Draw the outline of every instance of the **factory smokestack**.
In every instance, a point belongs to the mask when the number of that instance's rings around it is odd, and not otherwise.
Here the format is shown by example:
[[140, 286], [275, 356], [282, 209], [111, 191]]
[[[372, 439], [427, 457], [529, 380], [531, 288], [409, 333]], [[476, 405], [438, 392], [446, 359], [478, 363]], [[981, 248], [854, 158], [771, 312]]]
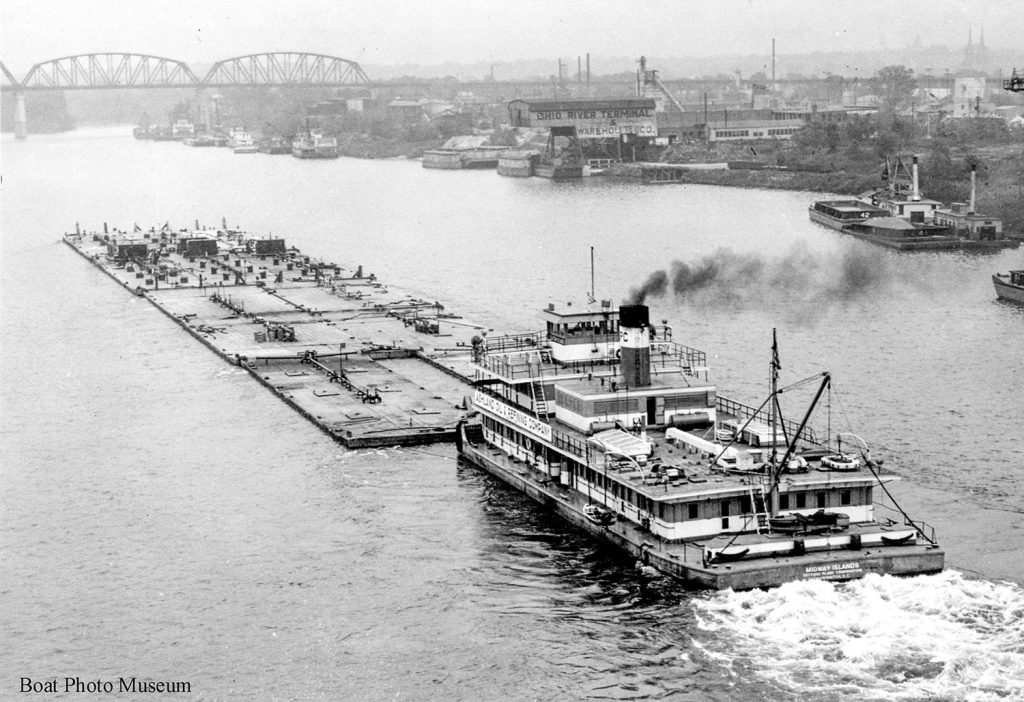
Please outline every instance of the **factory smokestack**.
[[621, 379], [626, 387], [644, 387], [650, 385], [650, 338], [649, 309], [645, 304], [621, 305], [619, 309]]
[[918, 170], [918, 157], [914, 155], [912, 163], [912, 176], [913, 184], [912, 201], [920, 201]]
[[976, 198], [976, 165], [972, 165], [971, 169], [970, 192], [970, 197], [968, 211], [969, 214], [975, 214]]

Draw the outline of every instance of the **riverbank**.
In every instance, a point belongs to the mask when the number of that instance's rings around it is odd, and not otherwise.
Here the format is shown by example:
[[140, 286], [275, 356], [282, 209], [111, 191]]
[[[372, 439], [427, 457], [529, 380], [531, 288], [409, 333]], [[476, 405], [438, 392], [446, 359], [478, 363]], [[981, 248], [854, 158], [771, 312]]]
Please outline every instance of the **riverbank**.
[[[684, 169], [680, 182], [735, 187], [815, 191], [854, 196], [885, 184], [878, 178], [883, 159], [853, 147], [830, 152], [804, 150], [795, 145], [778, 142], [773, 144], [721, 144], [712, 148], [681, 145], [666, 150], [661, 159], [664, 163], [683, 165], [729, 161], [742, 161], [745, 167], [722, 169]], [[922, 194], [944, 202], [967, 202], [970, 196], [969, 163], [977, 163], [979, 176], [976, 199], [978, 211], [1001, 218], [1008, 236], [1024, 239], [1024, 175], [1021, 170], [1021, 141], [983, 145], [961, 145], [951, 152], [946, 142], [937, 141], [905, 147], [901, 152], [920, 154]]]

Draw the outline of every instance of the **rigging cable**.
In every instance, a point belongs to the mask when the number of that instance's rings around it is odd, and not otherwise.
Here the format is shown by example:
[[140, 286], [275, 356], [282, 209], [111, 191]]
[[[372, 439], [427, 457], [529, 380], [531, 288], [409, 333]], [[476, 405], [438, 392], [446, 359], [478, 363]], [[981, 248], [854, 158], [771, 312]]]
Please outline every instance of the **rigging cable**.
[[[868, 457], [869, 450], [866, 446], [861, 451], [861, 456], [870, 471], [878, 484], [897, 510], [903, 515], [906, 524], [912, 526], [919, 535], [931, 544], [935, 545], [935, 541], [927, 536], [924, 532], [903, 508], [899, 504], [887, 488], [875, 468], [876, 463]], [[836, 400], [847, 426], [852, 426], [846, 413], [838, 392], [836, 394]]]

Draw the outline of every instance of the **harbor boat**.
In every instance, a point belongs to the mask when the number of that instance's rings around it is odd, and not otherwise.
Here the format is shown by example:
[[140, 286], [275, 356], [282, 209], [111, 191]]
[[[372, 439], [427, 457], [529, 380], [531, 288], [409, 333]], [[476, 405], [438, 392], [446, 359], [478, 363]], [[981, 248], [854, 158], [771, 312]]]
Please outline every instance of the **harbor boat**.
[[851, 580], [869, 573], [911, 575], [942, 571], [945, 558], [931, 527], [880, 499], [896, 476], [874, 463], [873, 470], [834, 474], [817, 471], [790, 471], [791, 459], [835, 454], [828, 441], [818, 440], [809, 420], [832, 380], [827, 372], [809, 379], [821, 384], [799, 424], [780, 416], [777, 352], [774, 343], [770, 395], [759, 408], [722, 396], [708, 377], [705, 353], [673, 341], [671, 328], [651, 326], [647, 306], [632, 303], [613, 310], [608, 300], [598, 308], [549, 307], [541, 313], [547, 328], [537, 333], [472, 339], [475, 374], [472, 411], [460, 422], [456, 440], [461, 458], [509, 484], [576, 526], [639, 559], [639, 564], [701, 588], [759, 588], [802, 579]]
[[310, 159], [337, 158], [339, 154], [337, 148], [337, 141], [335, 137], [325, 136], [319, 129], [307, 129], [307, 131], [297, 136], [292, 143], [292, 155], [298, 158]]
[[235, 139], [232, 148], [233, 153], [238, 154], [242, 154], [257, 153], [257, 147], [251, 135], [247, 133]]
[[291, 141], [283, 137], [277, 136], [261, 140], [258, 144], [258, 150], [262, 153], [274, 155], [290, 154], [292, 151], [292, 146]]
[[177, 119], [171, 128], [172, 136], [173, 140], [184, 140], [195, 136], [195, 129], [193, 124], [187, 119]]
[[250, 132], [244, 128], [232, 127], [229, 131], [227, 145], [235, 154], [256, 153], [257, 149], [253, 138]]
[[1019, 303], [1024, 303], [1024, 270], [1012, 270], [1005, 274], [999, 273], [993, 275], [993, 282], [998, 298], [1001, 299]]
[[148, 138], [155, 141], [171, 141], [176, 139], [173, 131], [173, 127], [168, 125], [152, 125], [148, 131]]
[[186, 138], [183, 142], [185, 145], [195, 147], [211, 147], [217, 145], [217, 140], [213, 135], [202, 133], [190, 138]]

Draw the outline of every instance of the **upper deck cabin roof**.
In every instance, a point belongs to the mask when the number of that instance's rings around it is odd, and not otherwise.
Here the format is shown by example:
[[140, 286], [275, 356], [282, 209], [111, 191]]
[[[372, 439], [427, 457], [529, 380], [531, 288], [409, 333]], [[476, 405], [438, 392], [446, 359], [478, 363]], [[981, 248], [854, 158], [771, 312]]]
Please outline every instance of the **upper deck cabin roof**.
[[581, 399], [592, 399], [605, 397], [650, 396], [715, 390], [715, 384], [681, 372], [678, 362], [674, 359], [662, 362], [652, 354], [650, 385], [636, 387], [626, 387], [618, 377], [608, 377], [597, 374], [589, 374], [557, 382], [557, 389]]
[[597, 322], [605, 320], [619, 320], [619, 310], [610, 306], [610, 301], [602, 301], [586, 305], [573, 305], [570, 301], [561, 306], [550, 303], [547, 308], [541, 311], [540, 318], [547, 322], [557, 325], [564, 325], [591, 322]]
[[[652, 500], [669, 502], [690, 499], [696, 496], [720, 497], [727, 494], [749, 495], [752, 489], [760, 495], [760, 485], [770, 483], [770, 476], [765, 471], [751, 470], [730, 470], [711, 465], [711, 458], [694, 452], [686, 446], [669, 440], [664, 430], [654, 429], [646, 432], [642, 438], [653, 445], [653, 452], [642, 464], [612, 455], [608, 455], [607, 466], [609, 475]], [[835, 489], [873, 485], [877, 482], [869, 469], [863, 467], [858, 471], [838, 472], [818, 470], [818, 461], [812, 461], [806, 472], [784, 472], [781, 477], [782, 492], [792, 492], [804, 489]], [[770, 449], [753, 447], [737, 441], [729, 449], [738, 452], [754, 452], [755, 460], [767, 460]], [[878, 468], [878, 472], [887, 482], [899, 480], [898, 476]], [[598, 451], [593, 467], [599, 471], [604, 470], [605, 462]], [[779, 459], [785, 452], [785, 447], [779, 446]]]

